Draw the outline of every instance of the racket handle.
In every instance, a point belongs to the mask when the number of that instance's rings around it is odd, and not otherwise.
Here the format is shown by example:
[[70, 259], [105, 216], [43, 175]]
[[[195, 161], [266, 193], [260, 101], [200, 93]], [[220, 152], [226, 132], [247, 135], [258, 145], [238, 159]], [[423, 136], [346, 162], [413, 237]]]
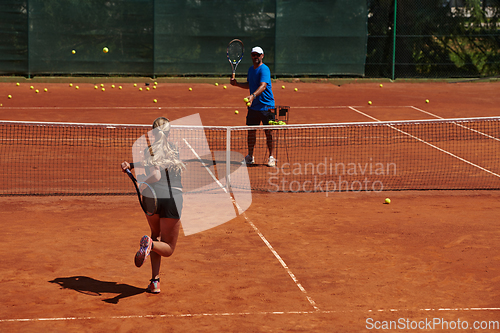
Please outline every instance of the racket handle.
[[133, 180], [135, 180], [133, 175], [130, 170], [131, 169], [126, 169], [125, 171], [129, 177]]
[[232, 75], [232, 79], [235, 79], [235, 73], [233, 71]]

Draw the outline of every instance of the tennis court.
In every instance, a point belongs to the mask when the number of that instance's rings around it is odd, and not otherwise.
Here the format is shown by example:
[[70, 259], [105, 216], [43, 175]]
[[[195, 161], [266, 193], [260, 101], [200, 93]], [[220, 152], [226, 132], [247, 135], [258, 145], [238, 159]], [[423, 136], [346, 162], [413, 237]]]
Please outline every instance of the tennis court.
[[[135, 196], [0, 196], [2, 240], [0, 330], [10, 332], [77, 331], [266, 332], [294, 331], [327, 332], [382, 331], [389, 328], [400, 331], [428, 330], [449, 331], [465, 327], [470, 331], [495, 331], [500, 329], [499, 221], [500, 195], [497, 190], [447, 190], [443, 191], [374, 191], [318, 193], [252, 192], [252, 206], [244, 214], [220, 226], [179, 239], [175, 255], [162, 262], [162, 294], [152, 296], [144, 291], [150, 276], [149, 265], [137, 270], [132, 259], [141, 236], [150, 232]], [[86, 82], [45, 83], [26, 80], [16, 86], [15, 82], [0, 83], [0, 120], [20, 121], [125, 124], [150, 124], [157, 116], [166, 116], [172, 120], [198, 113], [205, 126], [242, 126], [245, 122], [244, 91], [225, 83], [158, 83], [157, 88], [147, 91], [143, 82]], [[415, 83], [363, 82], [350, 84], [279, 82], [272, 84], [277, 104], [290, 106], [289, 124], [344, 123], [419, 120], [499, 116], [499, 82], [451, 83], [435, 82]], [[476, 156], [473, 164], [486, 169], [500, 150], [493, 145], [486, 156]], [[404, 163], [426, 165], [425, 156], [420, 155]], [[449, 155], [434, 152], [446, 169]], [[264, 159], [265, 151], [259, 151], [255, 158]], [[454, 147], [453, 154], [460, 156], [460, 146]], [[493, 188], [498, 177], [490, 175]], [[93, 88], [103, 83], [106, 91]], [[386, 197], [391, 197], [391, 204], [383, 204]], [[206, 214], [218, 214], [215, 207]], [[499, 138], [496, 132], [487, 134]]]

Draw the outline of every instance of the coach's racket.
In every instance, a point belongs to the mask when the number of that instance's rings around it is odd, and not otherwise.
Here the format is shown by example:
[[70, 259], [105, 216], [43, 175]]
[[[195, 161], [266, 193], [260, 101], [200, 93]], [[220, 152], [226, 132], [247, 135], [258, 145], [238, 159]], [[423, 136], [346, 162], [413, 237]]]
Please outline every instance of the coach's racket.
[[157, 209], [157, 198], [156, 193], [150, 185], [146, 183], [137, 181], [129, 169], [126, 169], [127, 174], [133, 182], [136, 190], [141, 207], [147, 216], [151, 216], [155, 214]]
[[244, 46], [242, 41], [238, 39], [233, 39], [229, 44], [227, 48], [227, 57], [231, 65], [232, 69], [232, 77], [234, 80], [235, 76], [236, 69], [241, 60], [242, 60], [244, 51]]

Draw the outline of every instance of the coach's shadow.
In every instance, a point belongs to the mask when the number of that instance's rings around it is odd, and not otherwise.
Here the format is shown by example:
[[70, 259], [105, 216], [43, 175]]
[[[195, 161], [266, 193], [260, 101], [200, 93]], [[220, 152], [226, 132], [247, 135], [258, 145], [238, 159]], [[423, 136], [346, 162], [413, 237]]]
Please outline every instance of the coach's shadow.
[[118, 294], [117, 296], [102, 300], [108, 303], [117, 304], [119, 300], [125, 298], [141, 294], [147, 291], [145, 289], [139, 288], [126, 284], [98, 280], [84, 276], [74, 276], [72, 277], [57, 278], [47, 282], [58, 284], [63, 289], [71, 289], [84, 294], [95, 296], [100, 296], [103, 294]]

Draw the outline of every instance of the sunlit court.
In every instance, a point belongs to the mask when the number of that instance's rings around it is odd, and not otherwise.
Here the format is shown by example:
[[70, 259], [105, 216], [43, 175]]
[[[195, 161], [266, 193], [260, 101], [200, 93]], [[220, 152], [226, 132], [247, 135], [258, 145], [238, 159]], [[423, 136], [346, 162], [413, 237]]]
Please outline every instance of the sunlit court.
[[[246, 154], [244, 92], [227, 84], [227, 79], [211, 79], [203, 83], [157, 81], [156, 89], [139, 91], [153, 79], [75, 82], [67, 78], [57, 83], [21, 79], [0, 83], [2, 194], [0, 198], [2, 240], [0, 328], [4, 331], [162, 331], [165, 326], [171, 331], [311, 331], [319, 332], [425, 328], [445, 331], [459, 328], [494, 329], [499, 320], [498, 216], [500, 194], [498, 82], [451, 83], [443, 82], [406, 83], [390, 82], [324, 82], [274, 81], [276, 104], [288, 107], [288, 124], [271, 126], [277, 151], [276, 167], [265, 166], [266, 140], [262, 129], [258, 129], [254, 164], [246, 168], [249, 183], [242, 184], [236, 174], [243, 169], [237, 159]], [[119, 169], [123, 159], [131, 159], [133, 143], [149, 130], [153, 120], [161, 115], [173, 120], [199, 115], [211, 153], [192, 155], [187, 161], [211, 189], [185, 194], [186, 219], [213, 221], [213, 227], [187, 235], [183, 225], [174, 255], [161, 262], [162, 291], [158, 295], [146, 293], [150, 262], [138, 269], [132, 261], [141, 237], [150, 232], [131, 180]], [[224, 194], [226, 169], [230, 173], [235, 202], [210, 204], [216, 194]], [[186, 152], [201, 152], [194, 137], [184, 136], [192, 149]], [[232, 154], [226, 155], [226, 129], [230, 128]]]

